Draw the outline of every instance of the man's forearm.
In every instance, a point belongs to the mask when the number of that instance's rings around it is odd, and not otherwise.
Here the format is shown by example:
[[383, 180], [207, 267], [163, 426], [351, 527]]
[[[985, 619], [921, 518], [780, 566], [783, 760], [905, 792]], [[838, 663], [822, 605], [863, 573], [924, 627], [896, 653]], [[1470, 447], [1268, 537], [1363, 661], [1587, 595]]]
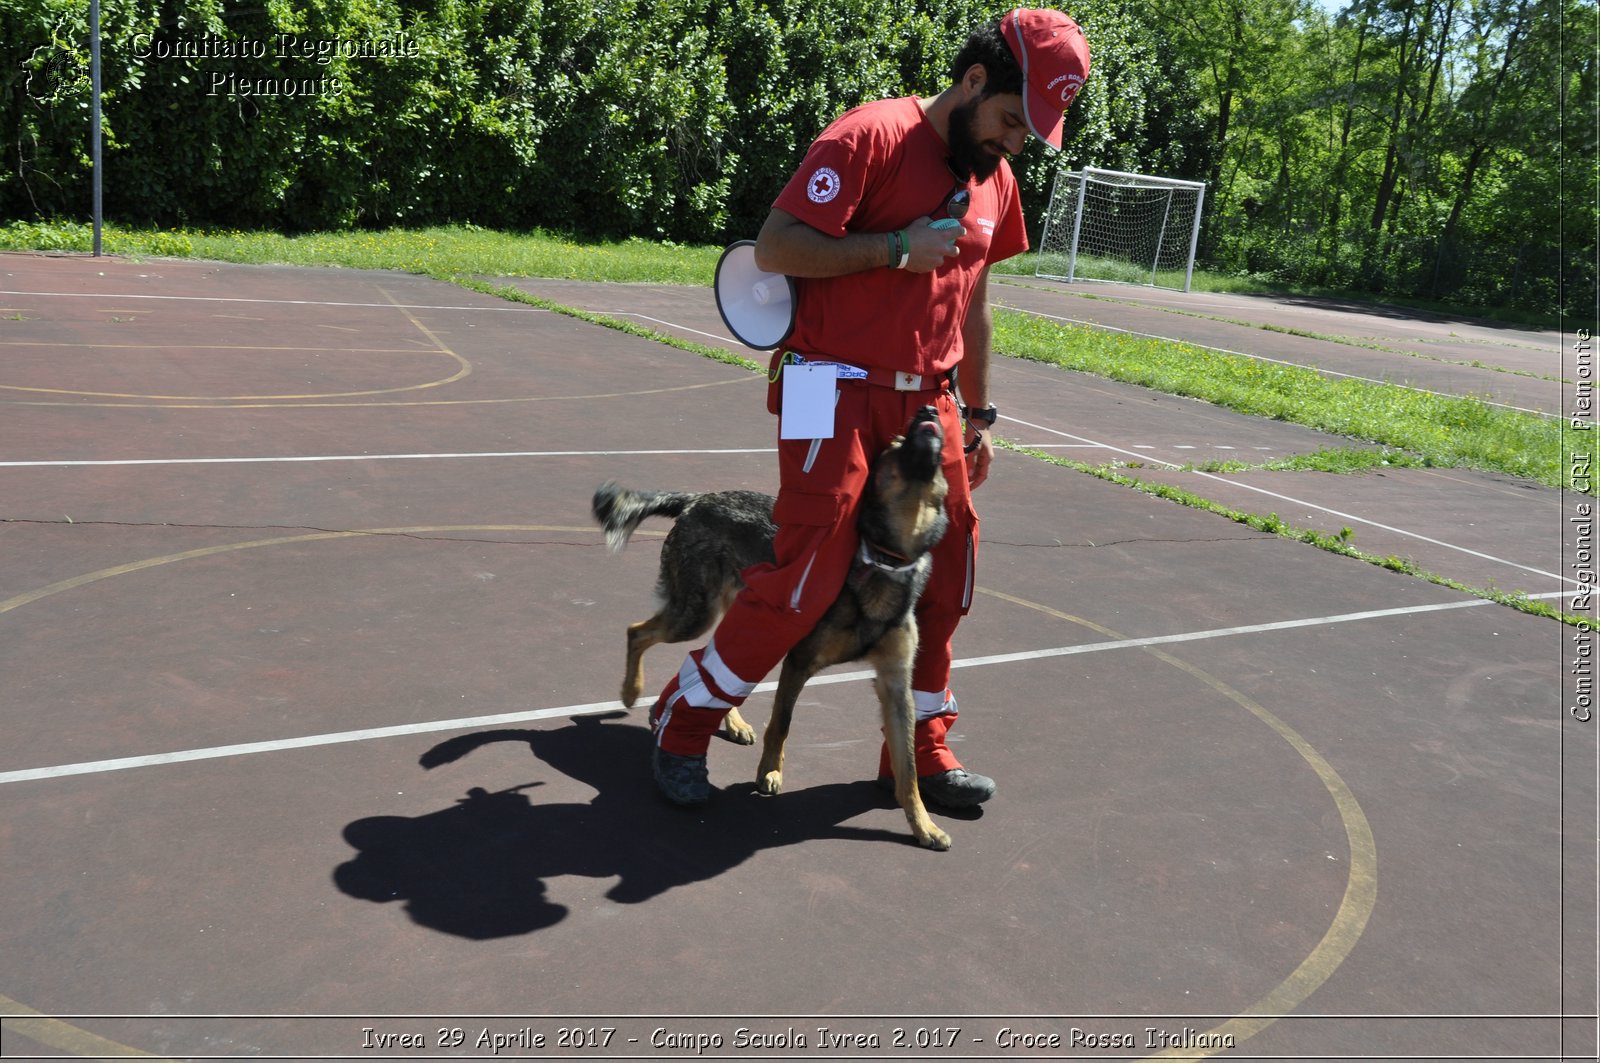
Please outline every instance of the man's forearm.
[[925, 217], [898, 231], [897, 238], [888, 233], [847, 233], [839, 238], [823, 232], [774, 207], [758, 235], [755, 250], [755, 262], [759, 269], [800, 278], [822, 278], [843, 276], [878, 268], [898, 266], [901, 259], [890, 258], [897, 249], [910, 273], [930, 272], [958, 253], [955, 244], [960, 232], [933, 230]]
[[882, 234], [850, 233], [838, 238], [825, 234], [776, 209], [769, 216], [758, 237], [755, 251], [756, 265], [763, 270], [803, 278], [821, 278], [847, 275], [889, 265], [890, 241]]

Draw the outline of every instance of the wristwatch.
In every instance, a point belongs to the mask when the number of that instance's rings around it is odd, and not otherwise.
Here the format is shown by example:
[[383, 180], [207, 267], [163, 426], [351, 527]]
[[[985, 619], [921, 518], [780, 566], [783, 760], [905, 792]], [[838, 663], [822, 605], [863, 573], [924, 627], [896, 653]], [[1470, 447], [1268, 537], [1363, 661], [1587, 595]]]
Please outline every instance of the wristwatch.
[[962, 418], [970, 422], [982, 422], [992, 429], [998, 417], [997, 408], [991, 404], [984, 408], [976, 409], [963, 405], [961, 409]]

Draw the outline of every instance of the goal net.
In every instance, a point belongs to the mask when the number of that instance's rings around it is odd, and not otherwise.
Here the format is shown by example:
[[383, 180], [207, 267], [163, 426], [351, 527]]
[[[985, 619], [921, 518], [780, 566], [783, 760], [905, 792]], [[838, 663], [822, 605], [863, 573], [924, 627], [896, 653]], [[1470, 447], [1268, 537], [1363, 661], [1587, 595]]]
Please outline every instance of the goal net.
[[1078, 172], [1060, 171], [1056, 177], [1036, 263], [1036, 276], [1062, 280], [1114, 281], [1189, 291], [1205, 187], [1204, 183], [1090, 168]]

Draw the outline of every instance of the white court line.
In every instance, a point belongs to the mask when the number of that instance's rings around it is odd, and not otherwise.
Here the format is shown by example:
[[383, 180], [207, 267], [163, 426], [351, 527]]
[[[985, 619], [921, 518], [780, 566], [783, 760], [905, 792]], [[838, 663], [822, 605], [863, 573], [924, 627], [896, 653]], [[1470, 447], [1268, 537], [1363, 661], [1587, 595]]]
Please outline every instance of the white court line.
[[[1540, 576], [1574, 585], [1581, 585], [1581, 581], [1457, 545], [1310, 502], [1213, 474], [1192, 470], [1193, 475], [1261, 494], [1282, 501], [1320, 511], [1342, 519], [1356, 522], [1485, 560], [1523, 570]], [[1101, 444], [1077, 435], [1003, 415], [1002, 420], [1014, 421], [1027, 427], [1095, 445], [1111, 451], [1135, 457], [1147, 462], [1163, 465], [1175, 470], [1182, 469], [1183, 465], [1107, 444]]]
[[[1184, 344], [1198, 348], [1279, 365], [1307, 369], [1320, 375], [1346, 378], [1369, 383], [1399, 388], [1443, 398], [1475, 398], [1475, 396], [1433, 390], [1382, 379], [1337, 371], [1303, 363], [1203, 344], [1179, 338], [1136, 331], [1065, 316], [1051, 314], [996, 302], [996, 307], [1045, 319], [1064, 322], [1101, 330]], [[1548, 419], [1561, 419], [1563, 415], [1479, 398], [1484, 404], [1518, 412], [1522, 412]]]
[[[717, 334], [705, 332], [685, 325], [660, 319], [639, 313], [619, 310], [601, 310], [597, 311], [587, 311], [595, 314], [622, 317], [632, 317], [665, 327], [687, 332], [713, 339], [723, 343], [738, 343], [737, 339], [727, 334]], [[740, 344], [740, 350], [745, 349]]]
[[[1371, 520], [1346, 513], [1261, 488], [1207, 473], [1196, 474], [1220, 483], [1232, 484], [1286, 502], [1304, 506], [1347, 520], [1366, 525], [1496, 563], [1505, 565], [1573, 585], [1579, 585], [1579, 581], [1515, 562]], [[1446, 398], [1459, 398], [1463, 396], [1437, 392], [1382, 380], [1308, 366], [1298, 363], [1198, 344], [1191, 345], [1207, 349], [1273, 363], [1304, 368], [1334, 376], [1348, 377], [1366, 382], [1404, 388]], [[1043, 318], [1068, 322], [1111, 331], [1176, 342], [1191, 342], [1118, 328], [996, 303], [1000, 307]], [[1003, 419], [1077, 441], [1080, 446], [1106, 449], [1142, 458], [1148, 457], [1079, 436], [1027, 422], [1011, 417]], [[1548, 418], [1561, 416], [1502, 403], [1488, 402], [1487, 404]], [[680, 328], [687, 327], [638, 314], [631, 314], [662, 325]], [[1183, 466], [1155, 459], [1160, 463], [1175, 469]], [[623, 311], [607, 311], [619, 315], [628, 313]], [[1176, 449], [1195, 449], [1187, 446]]]
[[1031, 443], [1018, 445], [1025, 445], [1032, 449], [1046, 450], [1063, 449], [1103, 449], [1102, 444], [1090, 443]]
[[359, 461], [487, 458], [571, 457], [658, 456], [754, 454], [777, 453], [775, 448], [669, 449], [645, 450], [419, 453], [284, 456], [117, 459], [36, 460], [0, 461], [0, 468], [40, 468], [171, 465], [301, 463]]
[[[165, 765], [467, 729], [496, 726], [620, 710], [624, 707], [616, 700], [500, 714], [450, 719], [120, 758], [0, 772], [0, 785]], [[1174, 644], [1245, 634], [1255, 634], [1485, 606], [1497, 604], [1484, 599], [1470, 600], [1368, 611], [1157, 636], [1092, 643], [964, 659], [951, 662], [955, 669], [1024, 662], [1073, 655]], [[816, 676], [809, 685], [830, 685], [872, 679], [871, 670]], [[763, 693], [776, 690], [777, 682], [764, 682], [754, 692]], [[1560, 598], [1567, 592], [1552, 592], [1531, 597]]]
[[143, 294], [106, 294], [12, 291], [0, 291], [0, 296], [22, 296], [56, 298], [138, 299], [143, 300], [215, 302], [277, 305], [288, 306], [322, 306], [351, 308], [410, 309], [424, 310], [501, 311], [529, 313], [550, 313], [542, 308], [523, 306], [463, 306], [384, 303], [372, 303], [232, 297], [211, 297]]
[[[598, 451], [539, 451], [235, 457], [148, 459], [93, 459], [0, 461], [0, 468], [57, 468], [123, 466], [166, 466], [220, 464], [258, 464], [492, 458], [654, 456], [675, 456], [776, 453], [773, 448], [731, 448]], [[1195, 471], [1197, 476], [1234, 486], [1362, 524], [1573, 585], [1580, 581], [1406, 530], [1212, 474]], [[1182, 465], [1005, 415], [1001, 419], [1079, 442], [1068, 444], [1042, 444], [1037, 449], [1101, 448], [1180, 470]]]

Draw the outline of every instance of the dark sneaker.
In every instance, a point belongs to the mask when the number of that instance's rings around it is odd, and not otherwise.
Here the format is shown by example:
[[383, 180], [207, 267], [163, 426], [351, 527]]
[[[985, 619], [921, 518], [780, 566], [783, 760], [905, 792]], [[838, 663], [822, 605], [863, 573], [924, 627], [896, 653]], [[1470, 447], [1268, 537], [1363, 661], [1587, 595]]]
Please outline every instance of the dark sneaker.
[[655, 747], [652, 753], [652, 772], [659, 790], [668, 801], [681, 806], [690, 807], [703, 805], [709, 800], [710, 790], [706, 757], [677, 755]]
[[[918, 777], [920, 795], [925, 803], [951, 809], [962, 809], [974, 807], [986, 801], [994, 795], [997, 787], [993, 779], [957, 768], [941, 773]], [[878, 780], [879, 787], [892, 793], [894, 788], [893, 776], [881, 776]]]

